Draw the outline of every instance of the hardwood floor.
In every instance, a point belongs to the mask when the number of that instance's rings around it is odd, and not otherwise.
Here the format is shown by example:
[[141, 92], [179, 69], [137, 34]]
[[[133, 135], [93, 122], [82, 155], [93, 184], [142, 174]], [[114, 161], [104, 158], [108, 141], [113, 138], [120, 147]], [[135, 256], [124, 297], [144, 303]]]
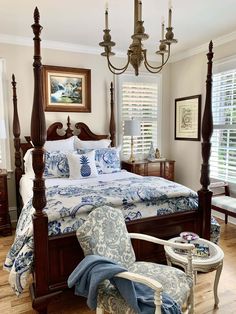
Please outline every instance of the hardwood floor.
[[[218, 289], [218, 293], [220, 300], [219, 309], [214, 309], [213, 285], [215, 272], [208, 273], [198, 275], [197, 284], [195, 287], [195, 314], [207, 314], [211, 313], [218, 314], [236, 314], [236, 226], [231, 224], [225, 226], [223, 222], [221, 222], [221, 237], [220, 244], [225, 254], [223, 270], [221, 276]], [[31, 302], [27, 288], [21, 297], [15, 296], [8, 284], [8, 273], [2, 270], [2, 266], [7, 252], [13, 240], [13, 236], [6, 237], [0, 237], [0, 314], [6, 314], [10, 313], [19, 314], [33, 314], [37, 313], [31, 308]], [[54, 300], [49, 307], [49, 314], [72, 314], [79, 313], [84, 314], [95, 313], [95, 311], [91, 311], [87, 308], [85, 299], [74, 296], [72, 291], [68, 291]]]

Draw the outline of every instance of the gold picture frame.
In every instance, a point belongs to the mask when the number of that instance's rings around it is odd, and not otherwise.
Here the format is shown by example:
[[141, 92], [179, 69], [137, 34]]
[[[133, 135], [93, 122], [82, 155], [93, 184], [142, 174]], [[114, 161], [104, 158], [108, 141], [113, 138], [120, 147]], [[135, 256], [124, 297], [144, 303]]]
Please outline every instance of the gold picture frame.
[[201, 95], [196, 95], [187, 97], [175, 99], [175, 140], [181, 140], [200, 141], [200, 136], [201, 114]]
[[91, 69], [84, 69], [67, 67], [44, 65], [43, 68], [43, 81], [44, 103], [44, 111], [65, 112], [91, 112]]

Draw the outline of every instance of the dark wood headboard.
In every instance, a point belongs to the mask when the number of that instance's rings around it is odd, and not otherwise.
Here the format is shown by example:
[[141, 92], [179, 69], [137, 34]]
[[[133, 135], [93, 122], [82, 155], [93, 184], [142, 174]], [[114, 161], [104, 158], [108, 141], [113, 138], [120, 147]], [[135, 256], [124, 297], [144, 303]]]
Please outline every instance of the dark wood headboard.
[[[71, 126], [70, 116], [67, 117], [66, 127], [67, 128], [63, 129], [63, 122], [55, 122], [50, 125], [47, 129], [46, 134], [46, 140], [60, 140], [69, 138], [74, 135], [78, 136], [79, 139], [88, 141], [90, 140], [111, 139], [111, 146], [115, 146], [115, 124], [114, 111], [113, 88], [113, 84], [111, 81], [110, 90], [110, 119], [109, 128], [110, 134], [96, 134], [92, 132], [88, 125], [82, 122], [77, 122], [74, 126], [74, 130]], [[20, 135], [21, 132], [17, 104], [17, 96], [15, 75], [13, 73], [12, 78], [13, 100], [14, 111], [13, 120], [13, 133], [14, 137], [15, 157], [15, 175], [16, 193], [18, 213], [19, 214], [21, 207], [21, 200], [19, 192], [19, 183], [21, 178], [24, 171], [23, 157], [28, 149], [33, 147], [32, 143], [31, 136], [24, 136], [24, 142], [21, 142]]]

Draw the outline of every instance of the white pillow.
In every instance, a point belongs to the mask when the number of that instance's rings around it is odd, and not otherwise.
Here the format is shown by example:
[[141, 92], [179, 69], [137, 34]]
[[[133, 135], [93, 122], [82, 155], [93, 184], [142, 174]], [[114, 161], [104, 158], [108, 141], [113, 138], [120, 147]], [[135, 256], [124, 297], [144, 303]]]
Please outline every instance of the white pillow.
[[49, 152], [54, 151], [69, 152], [74, 150], [74, 141], [76, 137], [77, 136], [73, 136], [67, 139], [59, 140], [46, 141], [44, 145], [44, 149]]
[[67, 155], [70, 173], [70, 175], [69, 179], [78, 179], [96, 177], [98, 176], [98, 174], [95, 162], [95, 152], [93, 149], [92, 151], [82, 154], [78, 154], [68, 153]]
[[74, 148], [77, 149], [91, 149], [108, 148], [110, 146], [111, 142], [111, 140], [107, 139], [96, 140], [92, 141], [85, 141], [81, 140], [77, 137], [75, 137], [74, 144]]
[[25, 154], [23, 159], [24, 161], [24, 167], [25, 175], [26, 175], [31, 178], [34, 178], [35, 176], [33, 169], [32, 162], [32, 152], [34, 148], [31, 148], [27, 150]]

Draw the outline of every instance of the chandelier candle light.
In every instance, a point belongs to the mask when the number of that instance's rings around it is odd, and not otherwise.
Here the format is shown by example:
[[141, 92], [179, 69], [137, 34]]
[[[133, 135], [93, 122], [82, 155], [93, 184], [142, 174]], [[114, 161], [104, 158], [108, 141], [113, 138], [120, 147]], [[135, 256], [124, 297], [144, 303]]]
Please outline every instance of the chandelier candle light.
[[137, 120], [131, 119], [133, 120], [125, 120], [124, 123], [124, 135], [127, 136], [131, 136], [131, 153], [130, 157], [128, 161], [131, 162], [135, 162], [135, 159], [133, 151], [134, 144], [133, 141], [133, 137], [135, 136], [139, 136], [141, 135], [141, 131], [140, 122]]
[[166, 29], [166, 34], [164, 34], [165, 30], [164, 21], [162, 18], [161, 28], [162, 38], [160, 41], [159, 50], [155, 53], [161, 56], [161, 65], [156, 67], [151, 65], [147, 60], [147, 50], [143, 48], [142, 41], [149, 38], [148, 34], [145, 33], [145, 29], [143, 25], [144, 21], [142, 21], [142, 0], [134, 0], [134, 33], [131, 37], [132, 41], [127, 52], [128, 58], [126, 65], [124, 67], [120, 68], [113, 66], [110, 60], [110, 56], [116, 55], [112, 51], [112, 47], [116, 45], [111, 39], [110, 30], [108, 27], [108, 7], [106, 4], [105, 15], [105, 27], [104, 32], [103, 41], [98, 44], [103, 47], [104, 47], [104, 51], [101, 55], [106, 57], [109, 70], [114, 74], [118, 75], [124, 73], [130, 64], [132, 65], [135, 71], [135, 76], [139, 75], [139, 68], [143, 62], [146, 69], [150, 72], [155, 74], [160, 72], [169, 59], [170, 55], [170, 47], [172, 43], [178, 43], [174, 36], [172, 24], [172, 11], [171, 2], [169, 2], [168, 26]]

